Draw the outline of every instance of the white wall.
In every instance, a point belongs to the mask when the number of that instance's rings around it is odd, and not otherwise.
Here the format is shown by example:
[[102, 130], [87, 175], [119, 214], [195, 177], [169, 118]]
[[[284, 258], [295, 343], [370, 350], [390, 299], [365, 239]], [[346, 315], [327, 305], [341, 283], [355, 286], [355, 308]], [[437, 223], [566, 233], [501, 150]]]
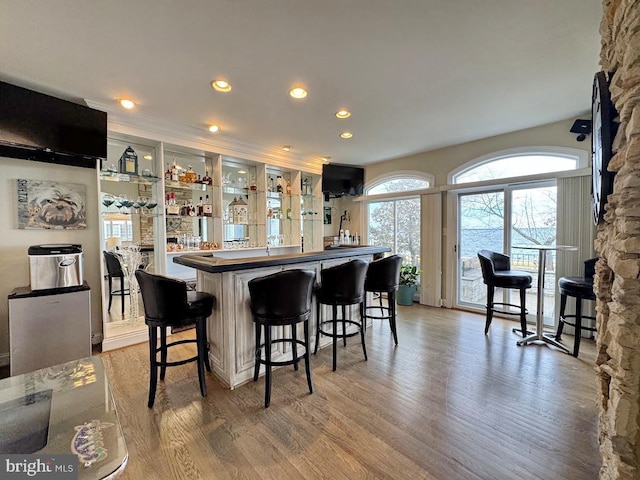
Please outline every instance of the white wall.
[[[3, 207], [3, 215], [0, 215], [0, 295], [4, 300], [0, 301], [0, 365], [9, 364], [9, 326], [7, 297], [15, 287], [29, 285], [29, 264], [27, 251], [29, 246], [50, 243], [77, 243], [82, 245], [84, 252], [84, 276], [91, 289], [92, 315], [92, 333], [101, 335], [102, 329], [101, 284], [100, 279], [99, 215], [96, 170], [0, 157], [0, 203]], [[87, 197], [87, 228], [83, 230], [22, 230], [17, 228], [16, 179], [47, 180], [81, 184], [85, 185]], [[43, 330], [42, 335], [48, 334]]]

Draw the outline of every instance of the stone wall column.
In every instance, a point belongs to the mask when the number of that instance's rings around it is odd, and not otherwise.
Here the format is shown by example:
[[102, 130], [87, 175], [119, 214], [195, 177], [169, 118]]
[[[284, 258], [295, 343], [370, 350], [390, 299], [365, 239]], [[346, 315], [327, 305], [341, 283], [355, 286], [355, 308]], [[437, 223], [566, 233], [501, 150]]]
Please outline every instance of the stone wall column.
[[597, 300], [597, 360], [599, 407], [598, 419], [600, 448], [603, 464], [600, 474], [601, 479], [640, 480], [640, 0], [604, 0], [603, 5], [601, 65], [604, 71], [614, 72], [611, 84], [612, 99], [619, 114], [619, 127], [614, 143], [615, 154], [610, 163], [609, 170], [616, 172], [613, 194], [609, 196], [604, 223], [599, 226], [595, 246], [600, 258], [596, 268], [595, 289]]

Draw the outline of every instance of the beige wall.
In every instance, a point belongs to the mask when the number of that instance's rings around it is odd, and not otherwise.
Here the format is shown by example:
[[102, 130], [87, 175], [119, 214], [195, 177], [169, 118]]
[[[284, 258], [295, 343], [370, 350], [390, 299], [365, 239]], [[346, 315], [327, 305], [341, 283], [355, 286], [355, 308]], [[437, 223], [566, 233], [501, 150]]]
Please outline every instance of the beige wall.
[[[379, 176], [405, 170], [414, 170], [434, 174], [436, 186], [447, 185], [447, 174], [455, 168], [479, 157], [495, 152], [513, 148], [531, 146], [553, 146], [566, 147], [590, 150], [590, 141], [589, 137], [583, 142], [576, 142], [576, 135], [569, 132], [573, 121], [577, 118], [590, 118], [590, 112], [570, 119], [541, 126], [492, 137], [441, 149], [377, 163], [366, 166], [365, 177], [367, 184]], [[585, 107], [589, 108], [590, 98], [585, 98]]]
[[[92, 333], [101, 334], [102, 328], [99, 237], [97, 183], [96, 170], [0, 157], [0, 203], [3, 207], [4, 214], [0, 216], [0, 297], [4, 300], [0, 301], [0, 365], [9, 364], [9, 326], [7, 297], [15, 287], [29, 285], [29, 275], [28, 246], [51, 243], [77, 243], [83, 245], [84, 255], [84, 271], [85, 279], [91, 288], [92, 316]], [[85, 185], [87, 196], [87, 228], [83, 230], [22, 230], [17, 228], [16, 179], [47, 180], [81, 184]], [[43, 330], [42, 335], [48, 334]]]

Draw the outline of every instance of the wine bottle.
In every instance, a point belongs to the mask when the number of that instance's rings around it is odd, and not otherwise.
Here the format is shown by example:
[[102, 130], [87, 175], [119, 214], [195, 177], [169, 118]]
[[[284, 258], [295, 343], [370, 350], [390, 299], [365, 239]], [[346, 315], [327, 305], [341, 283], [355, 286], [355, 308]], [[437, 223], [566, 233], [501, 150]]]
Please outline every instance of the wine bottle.
[[204, 209], [203, 198], [201, 195], [199, 198], [199, 202], [197, 208], [197, 216], [201, 217], [204, 216]]

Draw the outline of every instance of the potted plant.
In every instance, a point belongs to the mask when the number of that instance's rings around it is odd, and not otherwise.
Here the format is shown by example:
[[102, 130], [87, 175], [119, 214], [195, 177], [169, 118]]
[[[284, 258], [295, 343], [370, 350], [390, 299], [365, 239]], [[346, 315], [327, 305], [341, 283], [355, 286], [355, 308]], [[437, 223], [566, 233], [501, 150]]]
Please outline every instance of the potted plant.
[[409, 306], [413, 304], [413, 298], [417, 289], [420, 272], [416, 265], [402, 265], [400, 272], [399, 283], [397, 295], [397, 304]]

